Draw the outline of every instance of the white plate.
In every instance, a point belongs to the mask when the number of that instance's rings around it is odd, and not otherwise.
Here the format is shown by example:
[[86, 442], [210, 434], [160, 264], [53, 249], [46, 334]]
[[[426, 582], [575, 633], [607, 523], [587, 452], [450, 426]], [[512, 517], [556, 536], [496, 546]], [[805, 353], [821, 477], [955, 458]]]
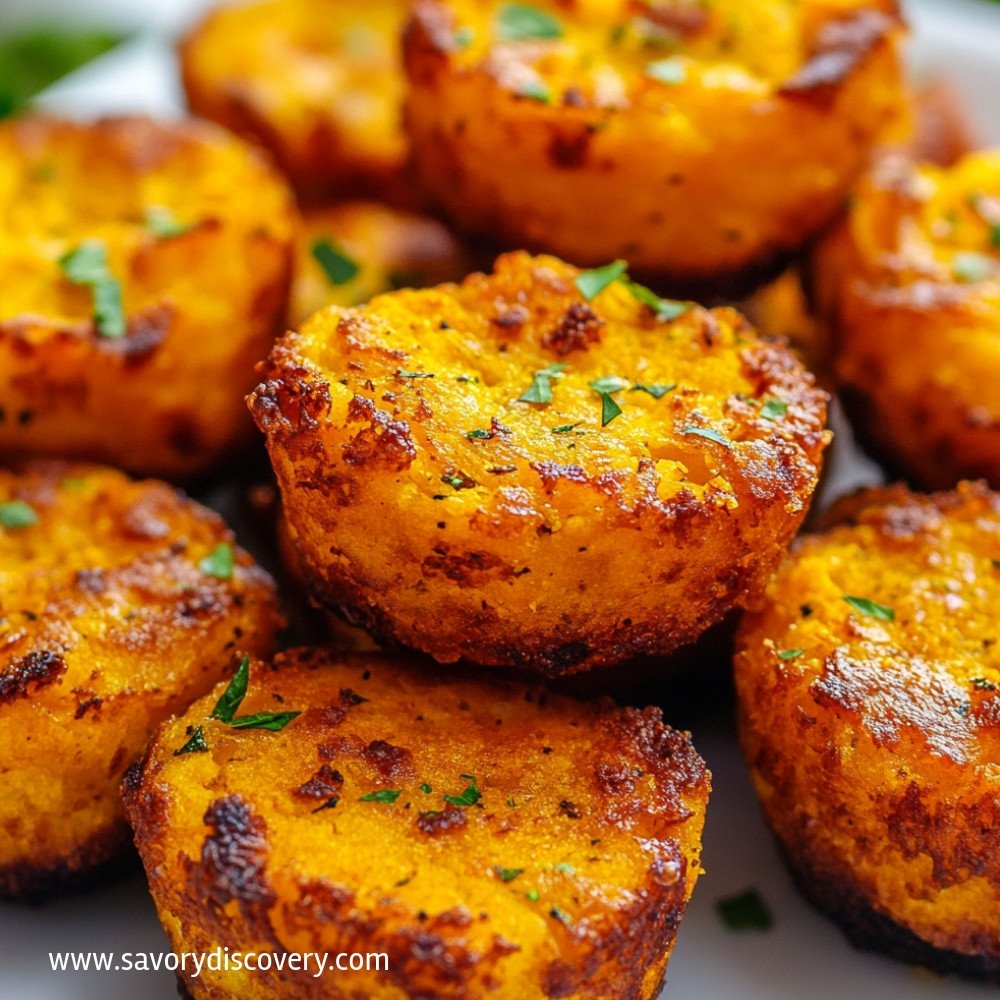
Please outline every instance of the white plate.
[[[716, 777], [705, 836], [705, 875], [699, 883], [668, 971], [668, 1000], [916, 1000], [970, 1000], [996, 995], [996, 990], [955, 980], [936, 978], [896, 963], [852, 950], [834, 926], [803, 903], [793, 889], [761, 819], [727, 719], [718, 719], [695, 728], [695, 741]], [[176, 1000], [174, 977], [168, 973], [54, 973], [49, 970], [49, 951], [159, 951], [168, 948], [141, 878], [137, 876], [122, 885], [36, 908], [0, 904], [0, 997], [45, 1000]], [[962, 92], [985, 141], [1000, 144], [1000, 6], [966, 0], [925, 0], [909, 5], [917, 33], [915, 48], [917, 68], [946, 74]], [[88, 114], [132, 110], [174, 115], [181, 109], [170, 49], [148, 36], [112, 53], [51, 90], [44, 103], [52, 109]], [[167, 29], [181, 25], [203, 0], [161, 0], [140, 5], [130, 0], [91, 0], [85, 13], [91, 21], [106, 13], [135, 24], [140, 8], [147, 24]], [[775, 914], [775, 929], [766, 933], [729, 933], [715, 915], [715, 900], [753, 886], [762, 893]], [[79, 0], [0, 0], [0, 22], [52, 12], [79, 13]], [[871, 478], [872, 468], [849, 457], [837, 462], [834, 493]]]

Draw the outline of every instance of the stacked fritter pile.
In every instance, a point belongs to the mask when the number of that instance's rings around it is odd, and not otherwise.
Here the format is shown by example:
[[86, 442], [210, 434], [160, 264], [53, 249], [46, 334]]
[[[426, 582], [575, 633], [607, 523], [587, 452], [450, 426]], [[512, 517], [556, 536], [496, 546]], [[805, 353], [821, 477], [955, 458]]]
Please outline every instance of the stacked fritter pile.
[[[800, 545], [769, 585], [805, 517], [822, 469], [827, 397], [774, 327], [802, 330], [859, 404], [860, 426], [900, 467], [934, 483], [996, 472], [1000, 405], [970, 387], [997, 327], [1000, 167], [986, 154], [951, 171], [883, 163], [841, 212], [878, 146], [903, 141], [913, 108], [899, 68], [904, 27], [892, 0], [510, 3], [435, 0], [338, 6], [322, 0], [258, 0], [216, 10], [180, 46], [182, 75], [194, 110], [228, 127], [113, 119], [86, 126], [28, 117], [0, 128], [0, 282], [0, 453], [18, 468], [0, 478], [0, 703], [4, 821], [0, 829], [0, 890], [25, 896], [83, 879], [112, 862], [126, 836], [119, 779], [154, 896], [175, 949], [385, 952], [390, 968], [343, 975], [210, 969], [186, 984], [197, 997], [656, 997], [696, 877], [710, 776], [687, 736], [664, 725], [660, 712], [559, 697], [530, 680], [594, 671], [598, 688], [643, 654], [661, 663], [732, 612], [751, 606], [737, 662], [744, 744], [768, 815], [806, 892], [866, 943], [936, 966], [996, 973], [994, 695], [1000, 682], [987, 623], [999, 502], [982, 486], [927, 500], [898, 491], [857, 502], [854, 526]], [[248, 442], [247, 396], [283, 497], [281, 533], [293, 572], [318, 605], [365, 629], [383, 649], [366, 655], [331, 645], [274, 653], [275, 588], [213, 516], [167, 487], [91, 466], [38, 464], [38, 456], [95, 461], [205, 485], [236, 477]], [[793, 274], [749, 300], [764, 336], [722, 299], [774, 277], [791, 260], [814, 279], [817, 319]]]

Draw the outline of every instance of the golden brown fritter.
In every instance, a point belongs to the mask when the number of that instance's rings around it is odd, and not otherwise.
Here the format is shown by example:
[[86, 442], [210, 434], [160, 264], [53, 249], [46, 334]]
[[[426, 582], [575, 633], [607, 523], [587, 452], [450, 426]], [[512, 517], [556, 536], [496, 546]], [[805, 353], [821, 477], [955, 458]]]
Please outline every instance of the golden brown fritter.
[[247, 0], [219, 5], [180, 45], [181, 76], [192, 111], [265, 144], [302, 195], [311, 200], [335, 195], [357, 197], [359, 192], [410, 201], [401, 172], [407, 149], [399, 117], [404, 84], [398, 44], [408, 7], [404, 0], [374, 0], [362, 4], [312, 0]]
[[0, 127], [0, 457], [47, 455], [98, 460], [140, 472], [180, 478], [206, 470], [253, 432], [239, 399], [253, 384], [253, 364], [266, 352], [285, 320], [292, 255], [294, 209], [286, 186], [255, 152], [216, 127], [194, 123], [160, 124], [144, 119], [105, 119], [89, 126], [29, 117]]
[[971, 154], [952, 168], [915, 165], [900, 157], [886, 158], [857, 191], [848, 220], [822, 247], [814, 266], [818, 300], [836, 339], [836, 374], [863, 440], [889, 465], [923, 487], [950, 488], [960, 478], [983, 478], [1000, 487], [1000, 151]]
[[465, 230], [499, 239], [504, 246], [546, 250], [588, 267], [619, 256], [630, 260], [636, 271], [718, 294], [721, 280], [731, 284], [769, 270], [833, 218], [879, 136], [906, 114], [907, 94], [901, 78], [899, 48], [903, 33], [895, 0], [716, 0], [710, 4], [621, 0], [529, 4], [475, 0], [417, 0], [403, 46], [409, 80], [406, 119], [418, 181], [440, 210]]
[[443, 226], [432, 219], [374, 202], [353, 201], [308, 211], [299, 242], [290, 316], [292, 325], [297, 325], [325, 305], [354, 306], [365, 302], [375, 295], [402, 287], [423, 287], [461, 278], [474, 269], [467, 255]]
[[762, 586], [805, 514], [825, 444], [825, 396], [784, 346], [761, 342], [739, 314], [661, 300], [612, 271], [583, 273], [553, 258], [516, 253], [498, 259], [494, 275], [473, 275], [461, 284], [379, 296], [363, 309], [322, 311], [274, 348], [266, 381], [251, 396], [251, 408], [268, 441], [288, 517], [316, 597], [382, 636], [429, 652], [439, 660], [522, 666], [554, 675], [619, 661], [638, 653], [665, 653], [691, 640]]
[[0, 470], [0, 896], [37, 895], [87, 880], [115, 859], [130, 840], [117, 787], [125, 770], [144, 749], [155, 726], [205, 693], [224, 675], [233, 649], [267, 655], [280, 620], [272, 582], [234, 542], [220, 518], [157, 481], [132, 482], [120, 473], [98, 467], [50, 462], [31, 464], [21, 475]]
[[[617, 709], [609, 701], [577, 702], [505, 680], [479, 681], [379, 655], [343, 657], [328, 651], [301, 649], [249, 667], [249, 692], [234, 718], [265, 712], [300, 713], [277, 732], [239, 729], [210, 716], [224, 686], [160, 729], [146, 760], [126, 776], [123, 792], [158, 909], [176, 952], [228, 947], [234, 951], [369, 952], [388, 956], [388, 972], [203, 974], [187, 983], [199, 1000], [435, 997], [473, 1000], [480, 997], [651, 998], [658, 994], [676, 930], [700, 870], [700, 838], [710, 778], [687, 736], [663, 726], [658, 709]], [[198, 731], [208, 749], [177, 754]]]
[[820, 535], [803, 538], [772, 583], [764, 601], [742, 624], [736, 661], [742, 743], [764, 811], [806, 896], [841, 923], [854, 944], [939, 970], [1000, 977], [1000, 679], [996, 609], [1000, 604], [1000, 496], [968, 483], [953, 493], [921, 496], [897, 487], [862, 494], [840, 511], [850, 519]]

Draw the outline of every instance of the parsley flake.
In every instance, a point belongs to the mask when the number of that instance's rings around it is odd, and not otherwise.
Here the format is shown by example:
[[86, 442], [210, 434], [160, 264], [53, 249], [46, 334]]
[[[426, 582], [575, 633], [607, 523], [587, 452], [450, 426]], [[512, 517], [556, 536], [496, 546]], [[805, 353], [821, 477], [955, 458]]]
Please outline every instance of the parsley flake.
[[802, 655], [805, 651], [804, 648], [797, 648], [793, 649], [789, 649], [778, 651], [777, 656], [784, 661], [790, 661], [795, 659]]
[[463, 808], [467, 808], [475, 805], [481, 799], [481, 793], [477, 786], [477, 778], [473, 775], [463, 774], [459, 775], [468, 783], [466, 788], [458, 795], [444, 795], [444, 800], [449, 804]]
[[9, 531], [24, 529], [38, 523], [39, 519], [37, 512], [26, 501], [14, 500], [0, 504], [0, 526]]
[[564, 435], [572, 432], [583, 423], [582, 421], [571, 424], [563, 425], [551, 428], [551, 433], [559, 435]]
[[119, 339], [125, 336], [127, 326], [122, 301], [121, 285], [109, 270], [105, 245], [100, 241], [88, 240], [62, 255], [57, 261], [65, 277], [70, 283], [90, 287], [92, 296], [92, 317], [99, 335], [111, 339]]
[[494, 866], [494, 870], [501, 880], [505, 883], [511, 882], [524, 872], [524, 868], [507, 868], [499, 866]]
[[366, 802], [374, 802], [390, 804], [394, 803], [402, 793], [401, 790], [380, 789], [366, 794], [360, 797], [359, 801]]
[[543, 104], [550, 105], [553, 103], [553, 96], [549, 87], [543, 81], [530, 81], [517, 91], [517, 96], [524, 98], [533, 100]]
[[535, 373], [531, 386], [519, 397], [518, 401], [531, 403], [548, 404], [552, 402], [551, 380], [560, 378], [568, 366], [563, 363], [558, 363], [549, 366]]
[[687, 72], [685, 64], [679, 57], [670, 57], [646, 64], [644, 72], [647, 77], [658, 82], [670, 85], [679, 85], [685, 81]]
[[662, 398], [669, 393], [677, 388], [677, 384], [655, 384], [647, 385], [640, 383], [636, 383], [628, 390], [631, 392], [644, 392], [656, 399]]
[[658, 320], [662, 322], [671, 322], [690, 310], [690, 304], [670, 299], [665, 299], [658, 296], [648, 288], [628, 279], [625, 283], [628, 290], [637, 301], [651, 309], [655, 313]]
[[236, 712], [244, 699], [248, 689], [250, 660], [249, 656], [244, 656], [234, 676], [212, 710], [210, 717], [228, 724], [232, 722]]
[[895, 611], [890, 607], [878, 603], [867, 598], [848, 595], [844, 595], [843, 600], [864, 616], [887, 622], [895, 621]]
[[997, 691], [997, 685], [984, 678], [978, 677], [972, 679], [970, 683], [975, 688], [982, 691], [989, 691], [987, 692]]
[[563, 28], [559, 21], [549, 13], [527, 4], [519, 3], [505, 3], [499, 9], [497, 17], [497, 30], [500, 40], [504, 42], [517, 42], [535, 39], [551, 40], [563, 37]]
[[466, 433], [465, 436], [468, 440], [488, 440], [493, 438], [494, 434], [490, 431], [479, 429], [475, 429]]
[[425, 794], [430, 794], [432, 791], [432, 786], [427, 783], [422, 783], [419, 787], [421, 791]]
[[169, 239], [181, 236], [189, 232], [194, 228], [194, 224], [182, 224], [177, 221], [170, 210], [162, 206], [152, 206], [146, 210], [145, 221], [147, 229], [155, 236], [160, 239]]
[[765, 403], [761, 409], [761, 416], [770, 421], [775, 421], [786, 415], [788, 408], [788, 404], [782, 400], [775, 398], [770, 398]]
[[550, 908], [549, 915], [565, 925], [570, 923], [571, 919], [568, 913], [557, 906], [553, 906]]
[[701, 437], [719, 444], [729, 449], [733, 447], [732, 443], [718, 431], [714, 429], [695, 426], [688, 426], [683, 428], [681, 433], [685, 435]]
[[601, 415], [601, 426], [605, 427], [623, 413], [621, 408], [609, 393], [605, 392], [599, 392], [602, 406]]
[[770, 910], [756, 889], [750, 889], [740, 894], [718, 900], [716, 904], [717, 913], [727, 929], [738, 932], [748, 930], [769, 931], [773, 926], [774, 921]]
[[600, 393], [614, 393], [622, 391], [629, 388], [629, 381], [616, 376], [606, 376], [593, 381], [589, 383], [589, 387]]
[[330, 239], [322, 238], [314, 241], [311, 247], [311, 255], [322, 268], [327, 278], [332, 285], [339, 286], [351, 281], [359, 272], [361, 268], [359, 263], [334, 244]]
[[199, 726], [192, 731], [189, 739], [179, 748], [173, 752], [174, 757], [191, 753], [196, 753], [207, 752], [209, 748], [204, 736], [203, 728]]
[[199, 561], [198, 568], [204, 574], [222, 580], [232, 579], [234, 567], [234, 554], [232, 546], [227, 543], [221, 543], [208, 555]]
[[530, 890], [524, 894], [528, 900], [533, 902], [537, 902], [539, 898], [539, 894], [537, 890]]
[[607, 265], [580, 273], [575, 279], [574, 283], [577, 289], [586, 301], [590, 301], [624, 275], [627, 269], [627, 261], [619, 259]]
[[277, 713], [262, 712], [247, 716], [240, 716], [233, 719], [229, 724], [233, 729], [257, 729], [275, 732], [280, 731], [301, 714], [298, 710], [289, 712]]

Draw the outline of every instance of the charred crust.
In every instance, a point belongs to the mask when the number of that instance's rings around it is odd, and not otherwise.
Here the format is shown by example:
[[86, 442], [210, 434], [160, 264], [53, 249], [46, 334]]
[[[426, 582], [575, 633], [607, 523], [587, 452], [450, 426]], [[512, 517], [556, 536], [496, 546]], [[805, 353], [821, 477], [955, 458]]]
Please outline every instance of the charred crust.
[[647, 18], [650, 22], [669, 34], [681, 40], [689, 40], [705, 30], [711, 24], [711, 16], [708, 10], [700, 6], [688, 5], [680, 5], [675, 2], [655, 2], [647, 4], [633, 0], [629, 5], [635, 13]]
[[418, 816], [416, 823], [417, 828], [423, 833], [429, 836], [437, 836], [450, 831], [464, 827], [467, 821], [465, 812], [462, 808], [449, 804], [443, 810], [422, 812]]
[[259, 429], [269, 436], [291, 436], [297, 433], [315, 430], [322, 419], [328, 415], [331, 401], [328, 386], [324, 383], [316, 384], [308, 378], [305, 368], [294, 366], [283, 370], [281, 378], [264, 382], [258, 386], [248, 399], [251, 412]]
[[359, 467], [368, 466], [403, 471], [411, 465], [417, 453], [409, 425], [404, 421], [393, 420], [390, 414], [376, 408], [374, 402], [366, 397], [354, 395], [348, 405], [348, 421], [353, 422], [365, 422], [368, 426], [353, 437], [343, 448], [343, 458], [348, 464]]
[[542, 339], [543, 346], [554, 351], [560, 358], [576, 350], [580, 350], [600, 341], [601, 331], [605, 324], [588, 304], [581, 302], [572, 302], [556, 327], [544, 335]]
[[323, 764], [311, 778], [299, 786], [294, 793], [297, 797], [307, 799], [328, 799], [339, 794], [343, 786], [344, 780], [343, 775], [328, 764]]
[[210, 830], [203, 843], [200, 862], [197, 867], [198, 881], [212, 905], [222, 910], [230, 902], [237, 901], [244, 910], [272, 905], [276, 897], [266, 880], [265, 873], [269, 850], [264, 819], [255, 814], [242, 796], [234, 794], [214, 801], [208, 806], [203, 821]]
[[362, 750], [360, 755], [363, 760], [383, 777], [389, 779], [412, 776], [413, 770], [412, 754], [409, 750], [395, 746], [384, 740], [379, 739], [371, 742]]
[[820, 28], [813, 42], [808, 60], [796, 73], [779, 88], [779, 94], [791, 98], [808, 100], [826, 108], [835, 101], [841, 87], [880, 45], [884, 44], [901, 23], [899, 18], [871, 8], [862, 8], [847, 18], [831, 20]]
[[31, 693], [55, 683], [67, 671], [67, 665], [61, 654], [48, 650], [36, 650], [17, 658], [6, 665], [0, 673], [0, 706], [10, 703], [18, 699], [30, 697]]
[[876, 952], [905, 963], [922, 967], [940, 974], [1000, 983], [1000, 953], [966, 953], [934, 946], [918, 936], [909, 928], [876, 909], [872, 902], [849, 874], [808, 860], [779, 841], [779, 849], [800, 892], [814, 907], [839, 925], [847, 940], [858, 950]]

